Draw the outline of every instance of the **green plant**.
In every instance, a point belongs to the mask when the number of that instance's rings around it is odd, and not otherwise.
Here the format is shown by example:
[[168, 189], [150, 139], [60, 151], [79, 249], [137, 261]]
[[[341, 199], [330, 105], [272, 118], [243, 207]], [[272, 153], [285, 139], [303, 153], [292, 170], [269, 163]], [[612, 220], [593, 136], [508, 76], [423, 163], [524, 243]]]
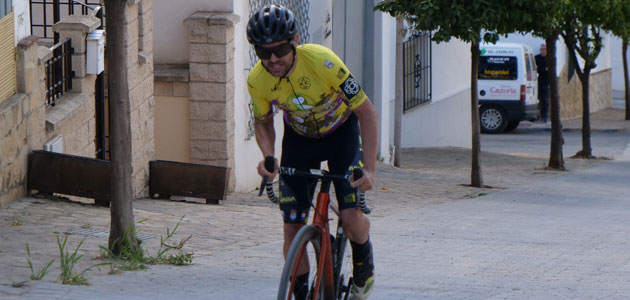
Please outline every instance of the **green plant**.
[[[128, 243], [121, 243], [122, 246], [120, 250], [120, 254], [116, 254], [110, 249], [104, 246], [98, 246], [101, 250], [101, 257], [107, 259], [114, 260], [110, 266], [110, 274], [118, 273], [122, 271], [130, 271], [146, 269], [145, 261], [143, 252], [140, 247], [133, 247]], [[127, 240], [131, 234], [131, 226], [125, 232], [122, 238], [123, 240]], [[114, 242], [115, 246], [120, 241], [118, 240]], [[144, 220], [139, 221], [143, 222]]]
[[69, 253], [66, 248], [67, 240], [67, 234], [64, 238], [62, 242], [60, 238], [57, 234], [57, 242], [60, 253], [60, 265], [61, 273], [60, 278], [63, 284], [80, 285], [88, 285], [87, 280], [84, 275], [90, 269], [104, 265], [109, 265], [111, 262], [106, 262], [93, 265], [89, 267], [78, 273], [74, 271], [75, 264], [84, 256], [78, 254], [78, 251], [82, 245], [85, 240], [84, 239], [80, 242], [72, 253]]
[[24, 243], [26, 244], [27, 258], [26, 258], [30, 271], [31, 269], [31, 274], [29, 278], [32, 280], [40, 280], [47, 274], [48, 274], [50, 270], [49, 270], [53, 263], [54, 263], [55, 259], [53, 259], [44, 266], [41, 268], [36, 272], [34, 270], [30, 255], [30, 251], [28, 243]]
[[[172, 231], [167, 226], [165, 239], [163, 235], [160, 238], [160, 247], [154, 256], [145, 255], [145, 252], [139, 247], [123, 246], [119, 255], [114, 254], [109, 248], [100, 245], [101, 253], [101, 257], [114, 261], [110, 269], [110, 273], [117, 273], [121, 271], [131, 271], [135, 270], [146, 269], [146, 265], [165, 264], [177, 265], [179, 266], [192, 264], [192, 253], [185, 253], [181, 250], [185, 244], [192, 236], [187, 237], [176, 244], [168, 244], [175, 234], [184, 217], [183, 215]], [[127, 238], [131, 233], [131, 227], [124, 234], [123, 239]], [[177, 254], [169, 254], [173, 250], [177, 250]], [[146, 221], [146, 219], [142, 219], [139, 223]]]

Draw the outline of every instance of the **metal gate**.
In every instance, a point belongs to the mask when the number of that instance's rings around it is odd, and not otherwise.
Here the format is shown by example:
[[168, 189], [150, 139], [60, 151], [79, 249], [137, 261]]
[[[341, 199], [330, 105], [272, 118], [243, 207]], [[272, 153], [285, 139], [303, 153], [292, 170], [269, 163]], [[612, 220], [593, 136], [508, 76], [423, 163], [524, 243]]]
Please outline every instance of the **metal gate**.
[[[302, 0], [298, 1], [292, 0], [282, 0], [278, 1], [266, 0], [248, 0], [250, 9], [250, 17], [257, 11], [266, 5], [277, 4], [285, 7], [291, 10], [294, 14], [297, 21], [298, 33], [300, 37], [300, 44], [308, 43], [310, 40], [310, 35], [309, 31], [310, 19], [308, 14], [310, 5], [310, 0]], [[254, 119], [253, 112], [251, 108], [251, 104], [249, 104], [250, 117], [248, 123], [248, 134], [245, 140], [250, 140], [254, 135]], [[255, 53], [253, 46], [250, 46], [249, 52], [250, 60], [249, 70], [257, 63], [258, 59]]]
[[420, 105], [431, 101], [432, 89], [432, 84], [431, 63], [432, 59], [431, 38], [430, 33], [424, 32], [414, 32], [403, 44], [403, 72], [404, 76], [403, 81], [403, 93], [404, 105], [403, 112]]

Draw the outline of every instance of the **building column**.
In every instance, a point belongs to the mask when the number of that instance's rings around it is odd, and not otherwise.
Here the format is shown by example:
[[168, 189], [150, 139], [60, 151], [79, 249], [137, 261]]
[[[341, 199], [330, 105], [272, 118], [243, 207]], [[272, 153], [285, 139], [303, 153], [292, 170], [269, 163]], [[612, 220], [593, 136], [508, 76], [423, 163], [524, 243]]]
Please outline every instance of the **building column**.
[[53, 31], [60, 33], [60, 41], [64, 41], [67, 37], [71, 39], [71, 45], [74, 50], [72, 57], [72, 70], [75, 76], [72, 82], [72, 88], [70, 92], [77, 93], [81, 93], [87, 95], [94, 95], [94, 83], [97, 75], [87, 74], [86, 69], [86, 40], [87, 34], [98, 28], [100, 24], [100, 20], [94, 16], [84, 15], [70, 15], [53, 25]]
[[[189, 86], [190, 108], [190, 155], [192, 162], [227, 167], [234, 170], [234, 62], [234, 26], [239, 20], [238, 15], [227, 13], [196, 12], [183, 22], [190, 28], [190, 63], [189, 67], [190, 77]], [[229, 190], [233, 190], [235, 185], [234, 172], [230, 171]]]

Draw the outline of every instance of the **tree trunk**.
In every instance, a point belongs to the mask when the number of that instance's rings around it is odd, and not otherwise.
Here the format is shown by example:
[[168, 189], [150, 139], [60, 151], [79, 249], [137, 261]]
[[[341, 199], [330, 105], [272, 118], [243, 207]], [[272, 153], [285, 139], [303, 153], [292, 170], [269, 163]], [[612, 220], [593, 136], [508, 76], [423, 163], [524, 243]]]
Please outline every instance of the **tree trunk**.
[[547, 52], [546, 61], [548, 69], [548, 73], [550, 97], [549, 96], [551, 111], [550, 109], [551, 125], [552, 128], [551, 137], [550, 155], [549, 159], [548, 168], [560, 170], [565, 170], [563, 155], [563, 143], [562, 126], [560, 116], [560, 104], [558, 82], [557, 74], [556, 70], [557, 66], [556, 57], [556, 44], [558, 33], [554, 33], [549, 36], [546, 39]]
[[483, 187], [483, 181], [480, 163], [480, 127], [479, 112], [478, 89], [478, 68], [480, 52], [479, 43], [472, 42], [471, 45], [471, 112], [472, 134], [472, 155], [471, 178], [471, 186], [476, 187]]
[[404, 102], [403, 95], [403, 54], [403, 21], [401, 17], [398, 16], [396, 26], [396, 69], [395, 82], [395, 117], [394, 144], [395, 148], [394, 155], [394, 166], [399, 167], [401, 166], [401, 159], [402, 149], [401, 145], [402, 127], [403, 103]]
[[590, 118], [589, 91], [590, 89], [589, 82], [591, 69], [587, 65], [583, 73], [579, 77], [582, 83], [582, 100], [583, 108], [582, 131], [582, 150], [576, 153], [576, 157], [587, 158], [593, 158], [592, 153], [591, 142], [590, 135], [591, 137]]
[[630, 80], [628, 72], [628, 63], [627, 58], [628, 42], [629, 44], [628, 38], [622, 38], [622, 49], [623, 67], [624, 71], [625, 103], [625, 120], [630, 120]]
[[134, 219], [132, 207], [132, 167], [130, 110], [128, 72], [128, 59], [125, 47], [125, 33], [127, 24], [125, 17], [128, 3], [124, 0], [106, 0], [107, 18], [106, 50], [108, 67], [108, 84], [110, 112], [110, 144], [112, 168], [111, 226], [108, 247], [116, 254], [120, 254], [121, 249], [128, 248], [135, 250], [139, 249], [135, 234]]

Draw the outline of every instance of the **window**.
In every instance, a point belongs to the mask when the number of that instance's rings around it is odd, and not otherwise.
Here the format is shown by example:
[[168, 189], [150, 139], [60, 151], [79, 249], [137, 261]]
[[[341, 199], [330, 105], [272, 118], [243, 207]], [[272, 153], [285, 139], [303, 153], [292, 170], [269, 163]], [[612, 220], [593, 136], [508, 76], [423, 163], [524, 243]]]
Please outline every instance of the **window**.
[[12, 11], [12, 0], [0, 0], [0, 18], [2, 18], [8, 14]]
[[16, 59], [15, 55], [16, 51], [14, 39], [14, 21], [12, 9], [11, 0], [0, 0], [0, 102], [3, 102], [15, 93], [17, 89], [16, 80]]
[[432, 79], [431, 68], [432, 57], [431, 38], [430, 33], [426, 32], [413, 32], [407, 40], [403, 44], [403, 96], [404, 100], [403, 109], [403, 113], [422, 104], [431, 102], [432, 94], [432, 87], [431, 83]]
[[483, 80], [517, 80], [517, 58], [512, 56], [481, 56], [480, 58], [478, 72], [478, 79]]

